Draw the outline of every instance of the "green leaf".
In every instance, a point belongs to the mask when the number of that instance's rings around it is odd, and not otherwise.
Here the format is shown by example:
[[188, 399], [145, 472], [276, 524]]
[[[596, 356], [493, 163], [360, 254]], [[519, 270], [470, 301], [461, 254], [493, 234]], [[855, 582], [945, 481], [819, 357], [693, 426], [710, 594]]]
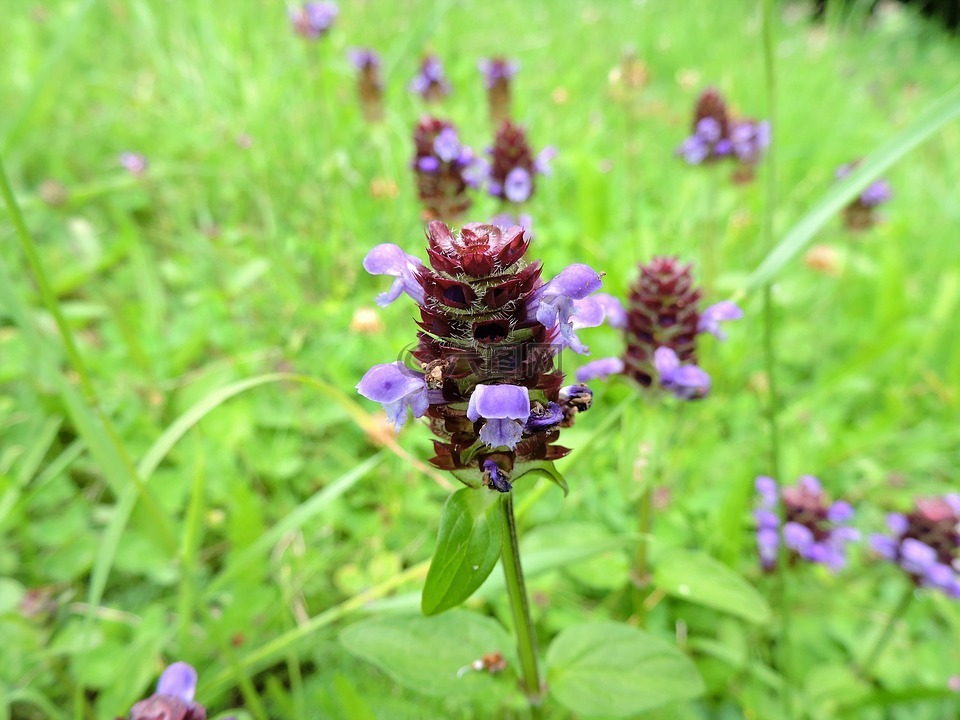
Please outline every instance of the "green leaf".
[[747, 288], [755, 288], [772, 280], [787, 263], [799, 254], [818, 231], [838, 212], [897, 161], [960, 115], [960, 86], [957, 86], [936, 102], [925, 112], [900, 132], [891, 137], [873, 152], [841, 182], [835, 184], [823, 195], [819, 202], [797, 221], [784, 237], [771, 251], [746, 281]]
[[704, 692], [704, 685], [692, 661], [671, 643], [628, 625], [611, 622], [602, 622], [574, 626], [562, 632], [551, 644], [546, 657], [548, 683], [553, 697], [570, 710], [578, 714], [625, 717], [664, 705], [693, 699]]
[[433, 617], [388, 615], [369, 619], [347, 627], [339, 636], [341, 644], [351, 653], [377, 666], [401, 685], [427, 695], [442, 697], [476, 697], [504, 691], [513, 683], [500, 683], [487, 673], [471, 672], [457, 673], [487, 653], [498, 652], [508, 655], [513, 643], [506, 632], [494, 619], [458, 609]]
[[520, 464], [516, 469], [514, 477], [514, 482], [525, 475], [532, 473], [540, 473], [557, 486], [563, 491], [564, 497], [568, 495], [569, 491], [569, 487], [564, 477], [552, 462], [546, 460]]
[[665, 552], [657, 558], [653, 582], [662, 590], [673, 596], [695, 603], [723, 611], [755, 624], [765, 624], [771, 620], [771, 609], [756, 589], [740, 576], [718, 561], [702, 553], [677, 549]]
[[498, 500], [500, 494], [484, 489], [462, 488], [448, 498], [441, 515], [437, 545], [424, 586], [421, 603], [422, 612], [426, 615], [434, 615], [454, 607], [469, 598], [491, 573], [500, 555], [502, 542], [501, 519]]

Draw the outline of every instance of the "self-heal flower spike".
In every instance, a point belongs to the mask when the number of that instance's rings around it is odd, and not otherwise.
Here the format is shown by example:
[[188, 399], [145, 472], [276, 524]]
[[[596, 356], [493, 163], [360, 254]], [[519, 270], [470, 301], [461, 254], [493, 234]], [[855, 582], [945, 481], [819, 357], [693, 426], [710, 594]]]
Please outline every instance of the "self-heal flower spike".
[[348, 57], [357, 72], [357, 90], [364, 116], [368, 122], [376, 122], [383, 119], [383, 82], [381, 76], [381, 60], [379, 54], [370, 49], [362, 48], [353, 48], [348, 53]]
[[[579, 304], [600, 286], [599, 275], [585, 265], [571, 265], [548, 283], [541, 280], [541, 264], [524, 260], [530, 241], [521, 228], [470, 223], [456, 233], [437, 220], [427, 226], [429, 266], [421, 265], [412, 274], [422, 293], [416, 298], [420, 314], [418, 340], [411, 362], [375, 365], [356, 386], [362, 395], [381, 403], [398, 426], [406, 419], [408, 407], [416, 417], [426, 416], [435, 435], [433, 465], [454, 472], [465, 484], [507, 492], [519, 475], [565, 455], [568, 450], [555, 444], [561, 428], [570, 425], [577, 413], [590, 407], [588, 388], [563, 388], [563, 375], [555, 366], [555, 357], [562, 347], [576, 343], [572, 322]], [[408, 267], [405, 254], [390, 251], [398, 270]]]
[[639, 277], [630, 290], [626, 309], [613, 297], [601, 294], [591, 299], [601, 305], [608, 324], [625, 329], [626, 347], [623, 358], [604, 358], [584, 365], [577, 373], [577, 378], [582, 381], [623, 373], [630, 376], [644, 388], [659, 387], [682, 400], [698, 399], [707, 396], [710, 386], [710, 376], [697, 365], [697, 339], [700, 334], [709, 333], [724, 339], [719, 323], [741, 318], [743, 312], [733, 302], [723, 301], [698, 311], [702, 292], [694, 284], [690, 265], [683, 265], [676, 258], [657, 257], [641, 267]]
[[450, 83], [446, 77], [442, 63], [436, 56], [428, 55], [423, 58], [418, 72], [411, 82], [409, 88], [413, 92], [419, 95], [427, 102], [436, 102], [450, 93], [451, 89]]
[[738, 162], [732, 178], [736, 182], [746, 182], [753, 179], [756, 165], [770, 142], [770, 122], [735, 117], [730, 113], [726, 101], [715, 88], [707, 88], [699, 97], [695, 107], [691, 135], [686, 138], [675, 153], [691, 165], [709, 164], [728, 159]]
[[[779, 488], [774, 478], [759, 476], [754, 484], [760, 497], [759, 506], [753, 515], [757, 524], [757, 544], [762, 566], [769, 572], [776, 566], [781, 535], [792, 560], [801, 559], [824, 565], [835, 573], [846, 565], [846, 545], [859, 538], [859, 532], [848, 524], [854, 514], [851, 506], [844, 501], [828, 502], [819, 481], [814, 476], [801, 476], [795, 485]], [[781, 530], [780, 502], [784, 507], [785, 521]]]
[[488, 184], [488, 190], [491, 195], [503, 201], [518, 204], [526, 202], [534, 193], [536, 176], [550, 173], [550, 161], [556, 153], [555, 149], [548, 147], [535, 156], [528, 142], [524, 128], [506, 119], [497, 130], [493, 147], [489, 151], [491, 157]]
[[289, 16], [295, 32], [306, 39], [316, 40], [328, 33], [340, 11], [338, 7], [334, 2], [304, 2], [300, 8], [294, 8], [289, 11]]
[[461, 143], [456, 129], [451, 123], [425, 115], [419, 122], [414, 133], [415, 154], [412, 162], [419, 198], [424, 207], [425, 219], [439, 219], [449, 222], [457, 221], [469, 208], [472, 202], [468, 194], [469, 188], [477, 186], [479, 180], [475, 175], [480, 163], [472, 150]]
[[[888, 182], [883, 179], [878, 179], [872, 183], [844, 208], [844, 222], [847, 229], [853, 231], [868, 230], [878, 223], [877, 208], [892, 199], [892, 191]], [[835, 175], [838, 180], [845, 178], [859, 165], [860, 159], [843, 165], [836, 170]]]
[[183, 662], [176, 662], [166, 668], [159, 679], [155, 693], [147, 699], [136, 703], [130, 711], [129, 720], [206, 720], [206, 709], [193, 700], [197, 684], [197, 674], [193, 667]]
[[510, 83], [519, 68], [519, 64], [502, 57], [496, 57], [488, 59], [479, 60], [478, 67], [483, 74], [488, 95], [488, 101], [492, 125], [496, 127], [510, 117], [510, 104], [511, 100]]
[[873, 535], [870, 539], [871, 548], [881, 556], [899, 565], [915, 585], [935, 589], [952, 598], [960, 599], [960, 494], [951, 493], [944, 496], [918, 499], [912, 512], [908, 514], [892, 513], [887, 518], [889, 533]]

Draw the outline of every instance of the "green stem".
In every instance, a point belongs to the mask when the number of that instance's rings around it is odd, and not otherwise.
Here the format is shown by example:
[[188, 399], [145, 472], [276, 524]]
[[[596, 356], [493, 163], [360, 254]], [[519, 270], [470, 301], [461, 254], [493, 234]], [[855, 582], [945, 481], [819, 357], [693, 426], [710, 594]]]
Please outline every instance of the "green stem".
[[501, 514], [506, 535], [502, 547], [502, 562], [513, 619], [522, 674], [523, 690], [528, 700], [533, 718], [539, 718], [543, 694], [538, 665], [535, 632], [530, 613], [529, 603], [520, 558], [519, 547], [513, 502], [513, 495], [512, 492], [501, 495]]
[[888, 619], [880, 635], [869, 653], [859, 667], [857, 672], [861, 677], [866, 679], [891, 638], [895, 625], [904, 615], [911, 604], [915, 594], [915, 588], [911, 585], [907, 589]]

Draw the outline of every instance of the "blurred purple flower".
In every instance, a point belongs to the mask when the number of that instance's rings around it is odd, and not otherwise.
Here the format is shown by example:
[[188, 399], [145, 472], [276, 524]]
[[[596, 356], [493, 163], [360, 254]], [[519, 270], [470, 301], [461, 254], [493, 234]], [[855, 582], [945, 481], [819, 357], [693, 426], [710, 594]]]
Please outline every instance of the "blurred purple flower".
[[175, 662], [166, 668], [158, 681], [155, 693], [150, 697], [135, 704], [130, 711], [129, 720], [206, 720], [206, 711], [204, 707], [193, 701], [197, 684], [197, 674], [193, 667], [183, 662]]
[[304, 2], [300, 8], [294, 8], [289, 10], [288, 14], [295, 31], [304, 38], [314, 40], [318, 39], [326, 34], [330, 29], [339, 13], [339, 7], [334, 2]]
[[499, 57], [478, 60], [478, 69], [483, 73], [487, 90], [493, 89], [496, 84], [501, 81], [509, 81], [515, 76], [519, 69], [519, 63]]
[[781, 531], [779, 509], [782, 501], [785, 520], [782, 529], [783, 542], [793, 557], [824, 565], [836, 573], [846, 565], [846, 546], [859, 538], [859, 532], [848, 524], [853, 518], [852, 506], [843, 501], [828, 503], [819, 481], [814, 476], [800, 476], [796, 485], [779, 488], [775, 480], [767, 476], [759, 476], [754, 483], [760, 498], [759, 507], [753, 512], [757, 526], [757, 542], [761, 563], [765, 570], [772, 570], [776, 565]]
[[145, 156], [141, 154], [132, 152], [123, 152], [118, 157], [118, 161], [121, 167], [130, 173], [138, 177], [143, 176], [148, 168], [149, 163]]
[[424, 100], [431, 102], [439, 100], [450, 93], [451, 89], [450, 84], [445, 75], [442, 63], [436, 56], [428, 55], [423, 58], [419, 71], [414, 77], [409, 86], [410, 91], [420, 95]]

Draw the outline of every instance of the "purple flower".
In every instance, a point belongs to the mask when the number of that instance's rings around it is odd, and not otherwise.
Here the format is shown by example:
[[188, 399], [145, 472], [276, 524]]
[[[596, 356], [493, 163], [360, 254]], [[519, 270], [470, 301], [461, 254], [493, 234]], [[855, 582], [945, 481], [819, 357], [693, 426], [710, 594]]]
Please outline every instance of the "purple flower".
[[326, 34], [332, 26], [339, 12], [338, 6], [331, 2], [306, 2], [299, 8], [289, 10], [289, 16], [295, 31], [304, 38], [315, 40]]
[[145, 156], [141, 154], [132, 152], [123, 152], [118, 157], [118, 161], [121, 167], [133, 175], [139, 177], [145, 174], [149, 164]]
[[389, 421], [395, 425], [398, 433], [407, 420], [407, 408], [411, 409], [415, 418], [423, 417], [429, 406], [429, 398], [424, 376], [411, 370], [398, 361], [376, 365], [367, 371], [356, 387], [359, 393], [370, 400], [381, 403]]
[[446, 127], [439, 132], [434, 140], [434, 151], [439, 160], [448, 163], [461, 157], [461, 145], [456, 130], [451, 127]]
[[538, 153], [534, 161], [534, 169], [536, 173], [547, 176], [552, 174], [552, 167], [551, 163], [557, 154], [557, 149], [552, 146], [547, 146]]
[[888, 182], [884, 180], [877, 180], [866, 188], [860, 195], [860, 202], [865, 206], [870, 207], [874, 207], [887, 202], [892, 198], [892, 191]]
[[532, 229], [532, 216], [525, 213], [521, 213], [515, 217], [509, 213], [499, 213], [490, 220], [491, 224], [496, 225], [505, 229], [516, 226], [522, 227], [527, 237], [533, 239], [534, 235]]
[[673, 349], [666, 347], [658, 347], [654, 354], [654, 365], [659, 375], [659, 381], [663, 388], [683, 400], [688, 400], [702, 398], [708, 394], [710, 386], [710, 376], [698, 366], [692, 364], [681, 366], [678, 356]]
[[512, 486], [507, 476], [494, 461], [488, 458], [484, 460], [481, 466], [483, 474], [483, 484], [501, 493], [511, 492]]
[[875, 535], [870, 538], [870, 546], [880, 557], [896, 563], [908, 574], [915, 585], [939, 590], [949, 597], [960, 598], [960, 559], [958, 555], [960, 543], [960, 499], [953, 493], [940, 497], [916, 499], [915, 510], [907, 514], [892, 513], [887, 516], [887, 525], [891, 535]]
[[785, 521], [782, 527], [784, 545], [794, 557], [824, 565], [836, 573], [846, 565], [846, 546], [859, 538], [859, 532], [847, 524], [852, 519], [853, 511], [848, 503], [841, 501], [828, 505], [819, 480], [811, 475], [800, 476], [796, 485], [780, 489], [773, 478], [761, 476], [756, 479], [755, 486], [760, 497], [760, 507], [753, 512], [757, 525], [758, 550], [763, 568], [768, 571], [775, 568], [779, 543], [780, 517], [777, 513], [781, 500], [784, 506]]
[[599, 293], [591, 297], [603, 308], [606, 323], [613, 328], [624, 329], [627, 324], [627, 313], [620, 301], [611, 295], [604, 293]]
[[585, 354], [587, 349], [575, 334], [571, 318], [576, 311], [575, 300], [581, 300], [601, 287], [600, 275], [588, 266], [583, 264], [573, 264], [566, 268], [552, 280], [541, 287], [535, 295], [535, 299], [531, 308], [537, 320], [548, 328], [556, 328], [559, 332], [559, 339], [562, 347], [568, 347], [581, 354]]
[[379, 306], [384, 307], [392, 302], [405, 292], [419, 304], [423, 305], [424, 297], [423, 290], [416, 278], [416, 274], [422, 266], [420, 259], [406, 253], [397, 245], [386, 243], [375, 246], [366, 256], [363, 262], [364, 269], [371, 274], [378, 275], [384, 274], [394, 276], [396, 279], [389, 290], [377, 296], [376, 301]]
[[478, 384], [470, 398], [467, 410], [467, 418], [474, 422], [486, 420], [479, 434], [480, 440], [491, 448], [506, 447], [511, 450], [515, 448], [523, 433], [524, 425], [531, 413], [529, 393], [526, 387], [510, 385], [486, 385]]
[[605, 379], [611, 375], [620, 374], [624, 371], [624, 364], [622, 359], [615, 357], [608, 357], [589, 362], [577, 370], [576, 377], [579, 382], [585, 382], [595, 379]]
[[563, 412], [561, 407], [558, 403], [550, 402], [545, 406], [538, 404], [532, 406], [530, 414], [525, 426], [524, 431], [529, 433], [544, 430], [557, 425], [563, 420]]
[[445, 75], [441, 61], [436, 56], [426, 56], [422, 61], [418, 74], [414, 77], [409, 86], [410, 90], [428, 101], [435, 101], [450, 93], [450, 85]]
[[742, 310], [734, 303], [730, 301], [721, 301], [706, 308], [700, 315], [698, 322], [698, 332], [712, 334], [720, 340], [726, 340], [726, 334], [720, 329], [720, 322], [742, 319], [743, 314]]
[[730, 138], [734, 154], [742, 163], [751, 164], [758, 162], [763, 151], [770, 145], [770, 127], [767, 121], [757, 121], [746, 119], [736, 122], [731, 131]]
[[525, 169], [521, 167], [514, 167], [507, 175], [503, 187], [503, 193], [507, 200], [514, 203], [523, 203], [530, 197], [532, 190], [532, 179], [530, 173]]
[[356, 70], [362, 71], [370, 67], [380, 67], [381, 63], [381, 58], [377, 52], [368, 48], [352, 48], [348, 50], [347, 55], [349, 60]]
[[512, 79], [519, 69], [519, 63], [501, 58], [491, 58], [478, 60], [478, 69], [483, 73], [487, 90], [491, 90], [498, 81], [508, 81]]
[[206, 720], [206, 711], [204, 707], [193, 701], [197, 684], [197, 674], [193, 667], [183, 662], [176, 662], [166, 668], [158, 681], [155, 694], [149, 698], [134, 704], [129, 715], [130, 720], [156, 720], [160, 718], [168, 718], [172, 720]]

